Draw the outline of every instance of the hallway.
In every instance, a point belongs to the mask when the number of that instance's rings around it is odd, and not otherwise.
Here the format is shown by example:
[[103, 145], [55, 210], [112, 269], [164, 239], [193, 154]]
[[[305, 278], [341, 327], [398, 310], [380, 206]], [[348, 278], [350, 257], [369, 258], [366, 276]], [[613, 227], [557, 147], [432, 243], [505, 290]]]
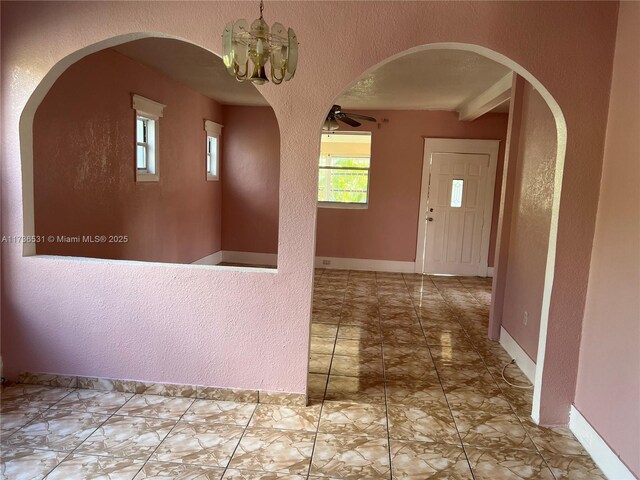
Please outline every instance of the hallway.
[[[540, 428], [530, 421], [532, 389], [515, 388], [502, 381], [502, 370], [511, 359], [500, 345], [485, 338], [491, 297], [491, 279], [472, 277], [434, 277], [406, 274], [317, 269], [315, 277], [309, 391], [311, 403], [323, 403], [311, 471], [338, 478], [385, 478], [390, 462], [393, 478], [465, 478], [488, 479], [516, 478], [539, 479], [581, 478], [590, 479], [605, 478], [567, 428]], [[514, 385], [531, 386], [516, 365], [508, 365], [505, 376]]]

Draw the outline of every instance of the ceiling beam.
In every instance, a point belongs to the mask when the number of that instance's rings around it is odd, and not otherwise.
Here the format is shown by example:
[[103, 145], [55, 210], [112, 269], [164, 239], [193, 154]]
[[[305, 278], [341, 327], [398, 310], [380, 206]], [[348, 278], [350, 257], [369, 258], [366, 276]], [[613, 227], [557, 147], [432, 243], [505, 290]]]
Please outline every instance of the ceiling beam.
[[512, 82], [513, 72], [510, 72], [486, 90], [477, 96], [462, 104], [457, 109], [459, 116], [459, 120], [466, 121], [472, 121], [490, 111], [510, 98]]

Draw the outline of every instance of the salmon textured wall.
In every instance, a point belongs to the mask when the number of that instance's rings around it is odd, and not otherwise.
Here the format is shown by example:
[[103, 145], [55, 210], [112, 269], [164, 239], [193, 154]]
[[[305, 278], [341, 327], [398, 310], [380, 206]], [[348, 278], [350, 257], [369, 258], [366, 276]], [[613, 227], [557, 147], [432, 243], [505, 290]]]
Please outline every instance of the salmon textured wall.
[[280, 134], [276, 117], [271, 107], [253, 107], [224, 105], [222, 110], [224, 118], [221, 167], [222, 183], [222, 249], [228, 251], [238, 251], [276, 254], [278, 246], [278, 195], [280, 171]]
[[[348, 85], [378, 63], [413, 48], [451, 47], [474, 50], [504, 63], [532, 82], [552, 105], [558, 126], [561, 154], [566, 149], [562, 186], [555, 198], [557, 233], [555, 263], [549, 263], [549, 332], [539, 395], [542, 423], [565, 423], [575, 390], [579, 342], [587, 284], [602, 159], [618, 8], [615, 2], [377, 2], [374, 10], [368, 2], [282, 2], [267, 3], [266, 19], [293, 26], [302, 45], [296, 78], [282, 85], [264, 85], [259, 89], [274, 110], [281, 129], [281, 146], [277, 272], [102, 260], [81, 261], [59, 257], [24, 257], [31, 247], [14, 244], [2, 245], [2, 354], [8, 379], [25, 370], [228, 387], [304, 392], [306, 387], [315, 242], [318, 133], [329, 106]], [[57, 76], [81, 56], [120, 43], [152, 35], [175, 36], [220, 54], [220, 35], [229, 19], [257, 17], [256, 2], [190, 2], [187, 9], [182, 2], [1, 2], [2, 182], [2, 233], [9, 236], [32, 232], [31, 133], [34, 111]], [[153, 298], [141, 298], [137, 291], [142, 283], [155, 286]]]
[[[34, 122], [34, 161], [35, 233], [42, 236], [128, 236], [128, 242], [88, 243], [42, 242], [37, 245], [37, 254], [46, 254], [163, 262], [188, 263], [221, 250], [221, 182], [207, 182], [205, 175], [205, 118], [222, 124], [222, 109], [218, 103], [112, 50], [108, 49], [89, 56], [69, 68], [57, 81], [38, 108]], [[159, 121], [159, 182], [135, 182], [135, 111], [132, 107], [132, 92], [166, 105], [163, 116]]]
[[640, 142], [637, 135], [640, 130], [640, 42], [637, 37], [640, 30], [640, 3], [624, 2], [620, 9], [603, 170], [582, 336], [575, 406], [595, 429], [620, 456], [633, 473], [640, 478], [640, 190]]
[[[536, 362], [542, 307], [542, 294], [544, 289], [545, 269], [548, 250], [554, 185], [554, 173], [556, 165], [556, 127], [552, 113], [539, 93], [529, 84], [524, 85], [521, 111], [513, 113], [521, 115], [516, 164], [514, 194], [512, 209], [502, 324], [505, 329], [532, 359]], [[528, 314], [527, 326], [523, 324], [525, 310]]]
[[[471, 122], [459, 121], [457, 112], [433, 111], [359, 111], [357, 113], [374, 116], [379, 122], [379, 126], [367, 123], [355, 130], [372, 131], [372, 142], [369, 205], [366, 209], [318, 208], [316, 251], [318, 256], [385, 260], [413, 262], [415, 260], [424, 148], [424, 137], [447, 138], [491, 139], [501, 140], [499, 153], [494, 212], [491, 228], [491, 239], [489, 251], [489, 265], [492, 266], [497, 220], [500, 184], [508, 115], [501, 113], [489, 113]], [[347, 126], [340, 130], [350, 130]]]

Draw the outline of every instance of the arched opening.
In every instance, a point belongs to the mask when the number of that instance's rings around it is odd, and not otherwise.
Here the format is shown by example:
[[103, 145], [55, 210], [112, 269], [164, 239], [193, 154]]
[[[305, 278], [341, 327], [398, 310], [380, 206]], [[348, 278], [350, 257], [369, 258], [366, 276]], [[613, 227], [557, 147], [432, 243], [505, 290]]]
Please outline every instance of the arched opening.
[[[507, 387], [494, 398], [505, 398], [522, 418], [538, 421], [551, 288], [553, 284], [558, 215], [566, 146], [566, 123], [559, 106], [546, 88], [522, 66], [494, 51], [476, 45], [441, 43], [417, 47], [393, 56], [363, 72], [333, 101], [345, 112], [372, 117], [377, 121], [354, 127], [342, 123], [336, 132], [370, 131], [372, 136], [366, 188], [353, 182], [358, 191], [367, 191], [367, 202], [331, 210], [319, 204], [310, 371], [310, 398], [341, 399], [386, 398], [388, 404], [390, 391], [401, 388], [401, 377], [420, 371], [427, 381], [431, 362], [446, 370], [457, 365], [482, 365], [480, 377], [485, 373], [495, 387], [513, 355], [524, 373], [509, 366], [507, 372], [530, 390]], [[442, 174], [450, 184], [438, 192], [451, 209], [465, 205], [464, 187], [474, 192], [474, 183], [467, 177], [478, 159], [470, 159], [464, 172], [437, 171], [434, 153], [467, 155], [483, 153], [457, 144], [448, 151], [429, 149], [429, 139], [500, 139], [499, 167], [488, 171], [486, 186], [497, 185], [483, 196], [493, 200], [493, 214], [472, 223], [492, 241], [482, 243], [483, 235], [477, 234], [478, 247], [471, 255], [479, 262], [470, 270], [444, 272], [428, 265], [427, 254], [438, 238], [428, 238], [437, 219], [433, 203], [424, 203], [434, 188], [433, 177]], [[508, 101], [509, 108], [503, 122], [504, 136], [478, 127], [492, 116], [491, 111]], [[525, 348], [501, 328], [506, 318], [529, 343]], [[527, 274], [528, 269], [535, 269], [536, 289], [527, 290], [526, 281], [516, 282], [518, 276]], [[538, 238], [529, 245], [517, 242], [527, 235], [526, 219], [533, 219], [532, 230]], [[422, 275], [431, 273], [486, 276], [493, 275], [493, 280]], [[414, 166], [397, 159], [410, 152]], [[383, 185], [392, 182], [397, 177], [396, 186], [385, 193]], [[462, 205], [453, 205], [457, 184]], [[421, 69], [421, 59], [437, 70]], [[381, 204], [387, 205], [388, 213], [379, 215]], [[333, 165], [321, 159], [320, 170]], [[420, 90], [420, 83], [431, 86], [431, 91]], [[419, 154], [407, 150], [410, 141]], [[464, 237], [456, 258], [464, 251]], [[405, 388], [402, 394], [412, 396], [411, 389]], [[494, 341], [500, 340], [510, 354]], [[328, 105], [328, 116], [336, 109]], [[333, 132], [323, 132], [328, 139]]]
[[278, 241], [279, 127], [271, 106], [251, 83], [239, 83], [227, 74], [221, 59], [212, 52], [185, 40], [140, 32], [106, 40], [68, 56], [49, 72], [26, 104], [20, 122], [23, 169], [24, 235], [33, 235], [37, 242], [25, 244], [24, 256], [49, 255], [163, 263], [275, 268]]

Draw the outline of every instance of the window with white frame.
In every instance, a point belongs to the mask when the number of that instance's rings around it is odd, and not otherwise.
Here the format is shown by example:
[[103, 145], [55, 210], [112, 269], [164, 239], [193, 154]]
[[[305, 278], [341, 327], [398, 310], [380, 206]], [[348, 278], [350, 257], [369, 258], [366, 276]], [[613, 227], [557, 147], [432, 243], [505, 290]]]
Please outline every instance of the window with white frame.
[[136, 181], [159, 181], [159, 120], [163, 115], [164, 105], [141, 96], [133, 94], [133, 108], [136, 112]]
[[333, 132], [321, 134], [321, 151], [319, 165], [318, 201], [320, 206], [339, 208], [366, 208], [369, 200], [369, 181], [371, 150], [371, 132]]
[[205, 120], [206, 142], [206, 177], [207, 181], [217, 181], [219, 177], [220, 147], [220, 139], [223, 126], [209, 120]]

